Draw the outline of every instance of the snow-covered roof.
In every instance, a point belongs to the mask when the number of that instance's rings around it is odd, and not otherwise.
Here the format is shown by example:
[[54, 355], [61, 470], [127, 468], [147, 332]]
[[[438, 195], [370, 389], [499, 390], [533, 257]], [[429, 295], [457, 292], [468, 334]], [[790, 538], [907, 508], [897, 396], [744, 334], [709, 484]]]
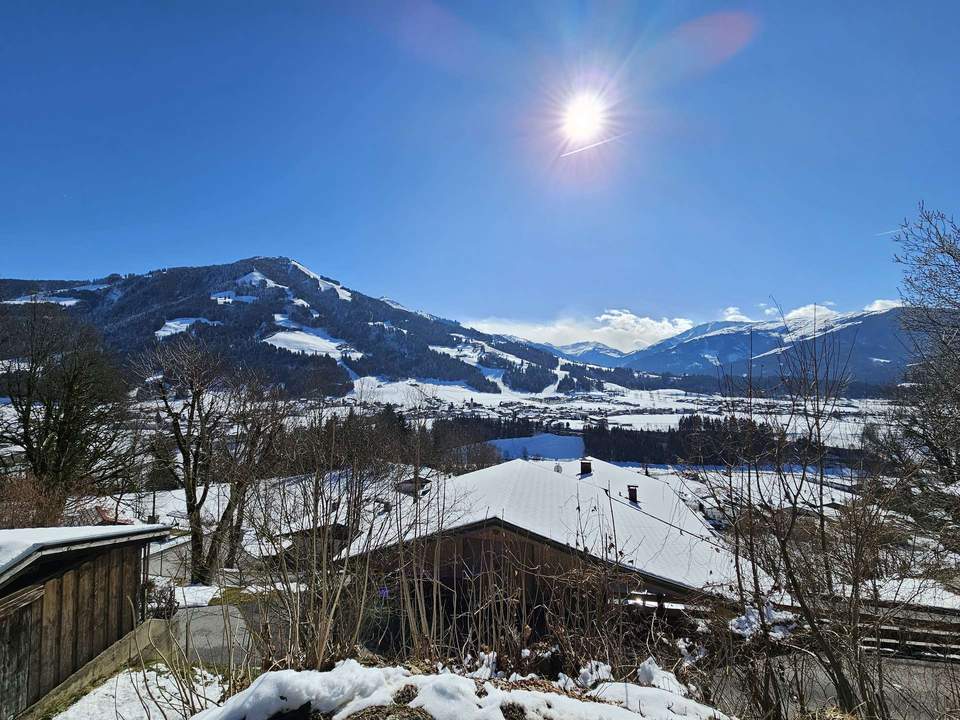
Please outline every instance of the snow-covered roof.
[[[822, 505], [826, 514], [831, 514], [831, 507], [847, 505], [857, 498], [854, 488], [857, 480], [856, 474], [837, 471], [825, 476], [823, 486], [818, 483], [818, 476], [813, 469], [790, 466], [779, 471], [771, 470], [740, 470], [731, 473], [721, 468], [700, 473], [696, 478], [684, 477], [673, 472], [663, 473], [664, 479], [672, 484], [677, 492], [686, 499], [694, 497], [707, 507], [723, 507], [726, 514], [733, 515], [738, 507], [744, 507], [750, 504], [776, 509], [796, 508], [813, 512], [819, 511]], [[654, 468], [653, 473], [659, 476], [660, 472]]]
[[[370, 527], [353, 542], [347, 552], [352, 555], [397, 543], [401, 527], [405, 540], [495, 520], [560, 545], [581, 551], [601, 560], [615, 562], [662, 582], [697, 590], [728, 583], [732, 576], [733, 556], [713, 536], [700, 517], [683, 503], [668, 483], [602, 461], [592, 460], [592, 473], [580, 475], [580, 461], [551, 463], [516, 460], [464, 475], [437, 480], [419, 500], [402, 496], [396, 506], [374, 518]], [[630, 503], [627, 485], [637, 485], [638, 501]]]
[[89, 526], [33, 528], [0, 530], [0, 586], [4, 585], [12, 576], [41, 556], [62, 552], [112, 544], [136, 539], [149, 540], [166, 536], [168, 527], [160, 525], [142, 525], [138, 526]]

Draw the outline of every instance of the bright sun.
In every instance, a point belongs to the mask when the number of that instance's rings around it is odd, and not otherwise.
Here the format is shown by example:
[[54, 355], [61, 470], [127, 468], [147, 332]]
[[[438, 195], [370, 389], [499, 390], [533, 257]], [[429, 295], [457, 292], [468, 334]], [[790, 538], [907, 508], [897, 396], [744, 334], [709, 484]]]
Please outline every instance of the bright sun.
[[562, 129], [563, 133], [571, 143], [583, 143], [596, 139], [604, 129], [606, 122], [606, 109], [597, 95], [583, 93], [573, 97], [564, 109]]

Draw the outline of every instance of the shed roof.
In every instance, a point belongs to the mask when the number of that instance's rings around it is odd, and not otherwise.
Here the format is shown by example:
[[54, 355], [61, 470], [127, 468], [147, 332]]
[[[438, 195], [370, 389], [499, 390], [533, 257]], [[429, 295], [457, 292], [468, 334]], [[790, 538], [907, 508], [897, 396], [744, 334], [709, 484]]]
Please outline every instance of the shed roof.
[[0, 586], [4, 585], [13, 577], [30, 564], [43, 556], [139, 540], [148, 541], [162, 538], [168, 534], [168, 527], [161, 525], [142, 525], [138, 526], [89, 526], [34, 528], [0, 530]]

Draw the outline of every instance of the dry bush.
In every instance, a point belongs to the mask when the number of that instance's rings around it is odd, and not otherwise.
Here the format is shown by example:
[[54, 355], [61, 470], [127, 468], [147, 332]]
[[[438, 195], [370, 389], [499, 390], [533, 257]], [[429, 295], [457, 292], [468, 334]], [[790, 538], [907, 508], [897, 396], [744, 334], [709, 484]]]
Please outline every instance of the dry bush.
[[64, 522], [63, 510], [68, 500], [59, 496], [51, 497], [52, 490], [29, 474], [0, 475], [0, 529], [59, 526]]

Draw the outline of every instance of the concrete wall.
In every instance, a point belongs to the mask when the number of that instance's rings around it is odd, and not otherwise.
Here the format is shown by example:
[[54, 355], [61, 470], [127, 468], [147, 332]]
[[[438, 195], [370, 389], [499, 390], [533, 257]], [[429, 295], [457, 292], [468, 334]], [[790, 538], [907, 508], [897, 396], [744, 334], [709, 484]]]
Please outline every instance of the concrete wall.
[[206, 607], [186, 608], [179, 610], [170, 622], [171, 633], [184, 656], [189, 662], [223, 667], [248, 663], [258, 665], [261, 659], [253, 646], [252, 637], [240, 608], [228, 605], [216, 605]]
[[182, 582], [188, 580], [190, 575], [190, 548], [189, 537], [180, 542], [167, 544], [165, 548], [159, 549], [155, 546], [151, 546], [151, 550], [147, 558], [148, 566], [147, 571], [149, 575], [163, 577]]

